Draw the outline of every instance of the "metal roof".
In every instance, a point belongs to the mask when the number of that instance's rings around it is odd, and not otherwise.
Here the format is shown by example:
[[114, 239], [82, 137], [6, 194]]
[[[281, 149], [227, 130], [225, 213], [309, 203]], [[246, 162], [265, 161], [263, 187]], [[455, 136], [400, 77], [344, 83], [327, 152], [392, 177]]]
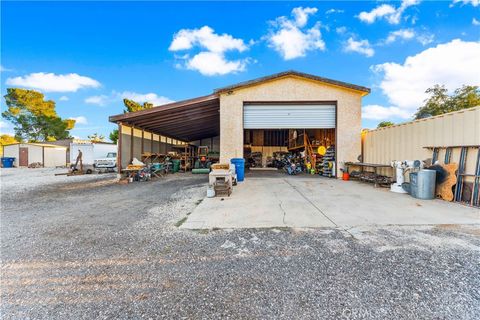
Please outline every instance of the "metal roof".
[[213, 92], [219, 93], [253, 85], [283, 77], [294, 76], [308, 79], [325, 83], [336, 86], [347, 88], [352, 90], [359, 91], [365, 94], [370, 93], [370, 88], [344, 82], [322, 77], [306, 73], [304, 73], [292, 70], [282, 72], [266, 76], [243, 82], [217, 89]]
[[31, 145], [43, 147], [54, 148], [66, 149], [68, 148], [60, 145], [57, 145], [45, 143], [38, 142], [40, 143], [34, 142], [15, 142], [17, 143], [12, 143], [4, 145], [2, 146], [5, 147], [15, 145]]
[[139, 111], [111, 116], [108, 121], [120, 123], [149, 131], [161, 135], [188, 142], [211, 137], [218, 136], [220, 132], [220, 116], [219, 114], [220, 102], [217, 94], [210, 95], [171, 103]]

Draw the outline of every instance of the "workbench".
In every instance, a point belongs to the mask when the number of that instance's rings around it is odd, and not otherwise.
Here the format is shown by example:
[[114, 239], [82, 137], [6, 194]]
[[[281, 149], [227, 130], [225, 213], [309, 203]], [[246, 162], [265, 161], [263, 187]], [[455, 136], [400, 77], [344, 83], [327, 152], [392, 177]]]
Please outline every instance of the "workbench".
[[[361, 175], [358, 179], [363, 181], [372, 182], [374, 183], [374, 187], [378, 187], [381, 184], [385, 184], [385, 176], [379, 175], [378, 173], [378, 169], [387, 168], [391, 168], [391, 166], [389, 165], [358, 162], [346, 162], [345, 165], [345, 169], [349, 174], [349, 169], [351, 166], [355, 166], [360, 168]], [[364, 175], [363, 175], [365, 167], [366, 168], [371, 168], [373, 169], [373, 173], [372, 177], [368, 177]], [[353, 178], [355, 178], [354, 175]]]

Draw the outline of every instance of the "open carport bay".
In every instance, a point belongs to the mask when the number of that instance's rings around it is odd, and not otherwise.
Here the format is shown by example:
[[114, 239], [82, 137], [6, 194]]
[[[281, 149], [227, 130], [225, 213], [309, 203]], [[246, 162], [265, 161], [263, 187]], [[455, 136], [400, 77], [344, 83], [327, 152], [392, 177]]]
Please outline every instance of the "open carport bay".
[[374, 188], [370, 185], [353, 181], [346, 182], [341, 180], [315, 177], [306, 175], [290, 176], [280, 173], [255, 173], [247, 177], [246, 181], [235, 187], [232, 196], [221, 198], [206, 198], [192, 213], [182, 227], [193, 229], [228, 228], [304, 227], [302, 228], [338, 227], [347, 228], [359, 226], [388, 225], [424, 225], [447, 224], [474, 224], [480, 222], [480, 210], [439, 200], [420, 200], [404, 194], [393, 193], [383, 188]]

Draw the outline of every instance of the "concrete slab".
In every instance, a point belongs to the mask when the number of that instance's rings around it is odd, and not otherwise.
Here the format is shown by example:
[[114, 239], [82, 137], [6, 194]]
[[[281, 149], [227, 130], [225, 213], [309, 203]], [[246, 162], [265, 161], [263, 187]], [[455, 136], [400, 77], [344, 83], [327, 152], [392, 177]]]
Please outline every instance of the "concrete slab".
[[249, 177], [242, 183], [235, 187], [231, 196], [222, 198], [206, 198], [192, 213], [181, 227], [191, 229], [230, 228], [255, 228], [288, 227], [304, 228], [337, 227], [347, 228], [359, 226], [384, 225], [466, 224], [480, 224], [480, 209], [467, 207], [457, 203], [451, 203], [440, 200], [417, 200], [408, 195], [391, 193], [387, 189], [375, 188], [371, 185], [353, 181], [344, 181], [304, 175], [300, 176], [289, 176], [279, 173], [269, 175], [260, 177]]

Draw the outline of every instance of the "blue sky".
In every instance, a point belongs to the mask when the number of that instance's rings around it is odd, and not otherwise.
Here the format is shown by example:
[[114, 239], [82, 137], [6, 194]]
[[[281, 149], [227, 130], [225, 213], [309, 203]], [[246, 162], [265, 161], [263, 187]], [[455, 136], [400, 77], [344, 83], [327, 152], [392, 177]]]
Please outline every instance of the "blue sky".
[[[371, 1], [245, 2], [5, 2], [1, 2], [1, 82], [3, 95], [8, 87], [24, 87], [38, 90], [57, 103], [57, 111], [62, 117], [79, 119], [72, 135], [82, 138], [95, 132], [107, 135], [115, 126], [108, 122], [108, 116], [123, 112], [121, 98], [125, 97], [162, 103], [210, 94], [213, 89], [277, 72], [292, 69], [369, 87], [373, 92], [363, 100], [363, 127], [373, 128], [380, 120], [407, 121], [425, 97], [423, 91], [435, 83], [444, 84], [451, 90], [464, 84], [480, 85], [480, 5], [478, 0], [438, 1], [405, 0], [401, 1]], [[12, 132], [11, 125], [2, 120], [0, 128], [3, 132]]]

